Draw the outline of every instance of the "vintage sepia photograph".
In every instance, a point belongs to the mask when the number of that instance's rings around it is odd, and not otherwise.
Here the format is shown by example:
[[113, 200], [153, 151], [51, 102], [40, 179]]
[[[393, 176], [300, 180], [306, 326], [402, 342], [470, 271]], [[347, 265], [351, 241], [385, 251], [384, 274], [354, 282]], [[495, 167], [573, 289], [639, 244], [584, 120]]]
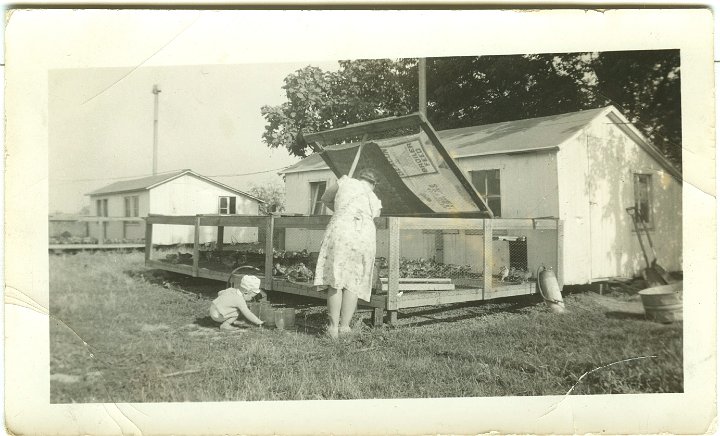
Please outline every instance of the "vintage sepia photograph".
[[340, 60], [332, 63], [182, 66], [144, 69], [80, 69], [51, 71], [49, 79], [50, 283], [50, 390], [51, 402], [286, 400], [683, 392], [682, 318], [681, 71], [679, 50], [657, 50], [426, 58]]
[[[697, 126], [698, 66], [684, 42], [635, 44], [562, 44], [550, 33], [549, 44], [489, 50], [466, 43], [445, 51], [419, 44], [408, 50], [356, 50], [349, 44], [318, 52], [317, 41], [329, 42], [315, 25], [360, 14], [415, 29], [411, 16], [429, 23], [427, 11], [354, 11], [168, 11], [63, 11], [69, 33], [48, 46], [57, 55], [42, 73], [43, 126], [42, 193], [32, 222], [48, 219], [27, 249], [42, 258], [29, 275], [44, 295], [11, 291], [9, 304], [30, 307], [45, 320], [35, 324], [47, 342], [36, 367], [48, 384], [38, 400], [55, 407], [117, 408], [115, 423], [150, 435], [161, 431], [139, 425], [163, 407], [217, 404], [253, 417], [251, 427], [231, 427], [239, 434], [308, 432], [292, 425], [306, 406], [319, 426], [322, 408], [344, 410], [406, 400], [440, 402], [448, 414], [461, 413], [468, 401], [512, 405], [543, 398], [549, 401], [527, 413], [541, 424], [504, 428], [503, 432], [548, 433], [552, 427], [541, 420], [568, 402], [676, 401], [697, 390], [697, 322], [714, 324], [714, 314], [695, 315], [700, 299], [715, 304], [713, 279], [698, 271], [697, 257], [713, 254], [706, 248], [688, 252], [688, 245], [715, 234], [693, 232], [688, 220], [716, 224], [692, 193], [702, 186], [687, 174], [708, 174], [693, 168], [699, 154], [687, 152], [705, 141]], [[328, 411], [327, 432], [375, 435], [389, 430], [379, 420], [368, 429], [338, 427]], [[290, 26], [271, 38], [260, 29], [297, 21], [312, 31], [293, 42]], [[271, 427], [255, 424], [274, 407], [296, 410]], [[674, 432], [661, 421], [628, 426], [630, 433]], [[584, 432], [622, 432], [600, 415]], [[491, 432], [468, 415], [461, 428]], [[216, 433], [199, 423], [182, 434]], [[231, 31], [272, 41], [230, 38]], [[21, 160], [16, 174], [33, 167], [32, 159]], [[108, 31], [96, 45], [91, 36], [106, 25]], [[272, 49], [288, 43], [316, 49]], [[13, 24], [33, 29], [22, 14]], [[445, 10], [447, 27], [459, 16]], [[416, 426], [391, 431], [417, 434]], [[711, 282], [700, 290], [697, 276]], [[388, 33], [393, 48], [401, 37]], [[578, 432], [562, 425], [556, 433]]]

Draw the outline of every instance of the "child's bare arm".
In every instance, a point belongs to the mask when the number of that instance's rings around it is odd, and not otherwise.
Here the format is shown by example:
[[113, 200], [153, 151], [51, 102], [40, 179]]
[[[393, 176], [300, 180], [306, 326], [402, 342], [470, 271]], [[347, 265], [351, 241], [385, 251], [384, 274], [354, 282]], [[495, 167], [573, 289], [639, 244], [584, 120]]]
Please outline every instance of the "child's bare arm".
[[238, 302], [238, 308], [241, 314], [249, 321], [257, 325], [264, 324], [248, 307], [244, 299], [240, 298]]

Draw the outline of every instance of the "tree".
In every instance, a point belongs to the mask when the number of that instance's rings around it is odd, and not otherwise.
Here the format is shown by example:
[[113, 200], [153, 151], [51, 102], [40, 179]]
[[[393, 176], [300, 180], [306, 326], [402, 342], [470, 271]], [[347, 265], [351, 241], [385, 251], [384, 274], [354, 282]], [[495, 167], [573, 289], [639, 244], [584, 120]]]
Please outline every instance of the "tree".
[[[428, 119], [439, 130], [558, 114], [613, 104], [643, 131], [672, 160], [679, 163], [681, 156], [679, 50], [660, 50], [658, 51], [544, 54], [434, 58], [428, 59], [427, 75]], [[309, 152], [300, 134], [340, 127], [348, 124], [418, 111], [417, 59], [381, 59], [341, 61], [338, 72], [326, 72], [314, 67], [307, 67], [289, 75], [285, 80], [286, 102], [278, 106], [264, 106], [261, 112], [268, 122], [263, 139], [269, 147], [284, 147], [297, 156], [304, 156]]]
[[253, 185], [250, 189], [250, 194], [264, 201], [266, 203], [260, 203], [259, 208], [259, 214], [263, 215], [267, 215], [273, 212], [281, 212], [285, 210], [285, 188], [283, 184], [275, 183], [265, 185]]
[[582, 90], [583, 79], [574, 69], [564, 68], [579, 62], [577, 54], [551, 55], [525, 55], [448, 58], [437, 58], [428, 60], [428, 118], [438, 130], [537, 117], [580, 110], [588, 107], [588, 95]]
[[600, 52], [592, 66], [598, 80], [596, 93], [609, 104], [613, 104], [669, 158], [677, 164], [682, 162], [681, 145], [682, 141], [680, 79], [680, 50], [653, 50], [651, 51], [617, 52]]
[[307, 66], [286, 77], [284, 87], [287, 101], [279, 106], [262, 106], [261, 113], [268, 122], [262, 140], [270, 147], [285, 147], [294, 155], [304, 157], [308, 150], [301, 138], [300, 132], [314, 132], [343, 126], [348, 124], [396, 115], [403, 115], [417, 109], [417, 103], [413, 104], [414, 94], [408, 89], [414, 81], [409, 76], [415, 73], [412, 66], [404, 63], [385, 59], [368, 60], [341, 61], [339, 72], [325, 72], [316, 67]]

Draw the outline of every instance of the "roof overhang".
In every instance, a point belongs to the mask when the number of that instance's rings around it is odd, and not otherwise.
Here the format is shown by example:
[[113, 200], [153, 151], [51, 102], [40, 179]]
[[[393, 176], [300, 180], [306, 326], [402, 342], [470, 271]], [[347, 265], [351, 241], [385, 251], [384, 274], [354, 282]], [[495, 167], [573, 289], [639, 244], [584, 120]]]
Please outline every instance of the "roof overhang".
[[486, 152], [464, 154], [462, 155], [451, 155], [455, 159], [459, 159], [475, 157], [479, 157], [499, 155], [512, 155], [525, 154], [536, 153], [551, 152], [555, 152], [559, 150], [559, 146], [549, 146], [547, 147], [529, 148], [520, 150], [504, 151], [502, 150]]
[[84, 194], [92, 198], [93, 197], [103, 197], [115, 195], [122, 194], [141, 193], [147, 191], [147, 188], [142, 188], [140, 189], [126, 190], [106, 192], [100, 193], [92, 193]]

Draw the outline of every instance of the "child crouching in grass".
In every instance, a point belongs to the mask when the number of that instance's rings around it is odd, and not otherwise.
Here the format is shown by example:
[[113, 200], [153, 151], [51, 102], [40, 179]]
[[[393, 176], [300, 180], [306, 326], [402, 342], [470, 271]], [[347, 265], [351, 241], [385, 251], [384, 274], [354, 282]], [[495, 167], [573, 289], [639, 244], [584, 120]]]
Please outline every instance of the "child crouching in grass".
[[211, 304], [209, 310], [209, 314], [214, 321], [221, 323], [220, 329], [226, 331], [238, 330], [238, 327], [234, 325], [241, 313], [248, 321], [260, 327], [264, 323], [254, 314], [249, 309], [246, 302], [262, 296], [262, 292], [259, 287], [260, 285], [260, 279], [251, 275], [245, 275], [242, 279], [240, 285], [240, 289], [234, 288], [230, 288], [220, 291], [217, 298]]

